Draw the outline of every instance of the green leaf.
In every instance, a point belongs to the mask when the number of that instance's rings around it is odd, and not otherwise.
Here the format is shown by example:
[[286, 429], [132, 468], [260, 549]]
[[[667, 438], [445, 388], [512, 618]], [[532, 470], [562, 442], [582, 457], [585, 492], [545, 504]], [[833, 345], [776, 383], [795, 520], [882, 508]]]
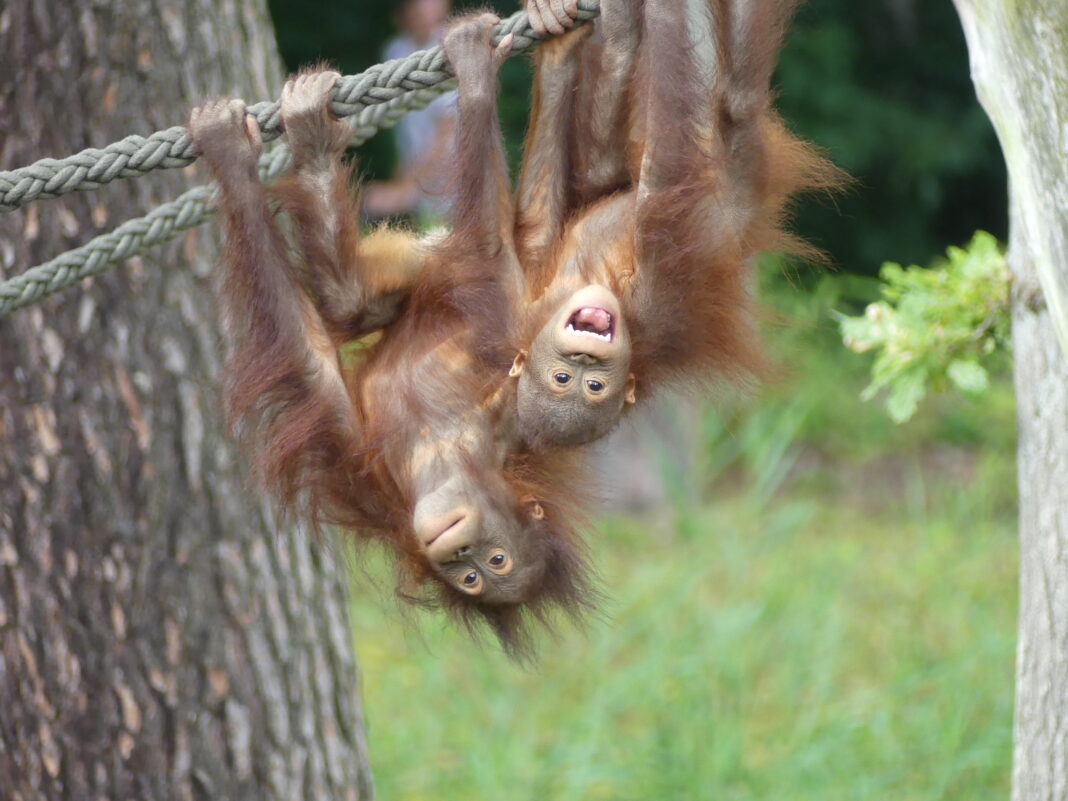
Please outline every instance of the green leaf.
[[947, 375], [954, 385], [963, 392], [970, 394], [979, 394], [985, 391], [989, 385], [988, 372], [977, 362], [971, 360], [967, 361], [957, 360], [950, 363], [947, 369]]
[[901, 375], [891, 387], [886, 403], [887, 410], [891, 418], [898, 424], [906, 422], [914, 415], [920, 402], [926, 393], [925, 381], [927, 371], [920, 369]]

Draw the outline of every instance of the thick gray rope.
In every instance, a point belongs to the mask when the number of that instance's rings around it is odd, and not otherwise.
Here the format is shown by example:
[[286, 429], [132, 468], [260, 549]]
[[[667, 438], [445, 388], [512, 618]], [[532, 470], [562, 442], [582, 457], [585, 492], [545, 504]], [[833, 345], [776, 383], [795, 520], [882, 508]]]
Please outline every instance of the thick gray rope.
[[[150, 247], [169, 241], [182, 232], [201, 224], [215, 212], [211, 202], [215, 186], [209, 185], [194, 188], [173, 201], [158, 207], [147, 215], [127, 221], [118, 228], [0, 284], [0, 318], [95, 274]], [[353, 144], [361, 144], [380, 130], [391, 127], [410, 110], [421, 108], [452, 85], [440, 47], [370, 68], [360, 75], [343, 77], [337, 84], [332, 109], [339, 116], [356, 115]], [[195, 159], [194, 155], [179, 163], [160, 163], [138, 170], [128, 165], [103, 181], [98, 178], [79, 180], [65, 167], [68, 177], [58, 188], [41, 183], [35, 195], [29, 182], [37, 180], [23, 176], [16, 181], [22, 189], [17, 206], [0, 207], [0, 213], [38, 198], [55, 197], [77, 189], [93, 188], [116, 178], [139, 174], [158, 167], [180, 166]], [[514, 34], [513, 53], [527, 49], [540, 38], [530, 28], [525, 12], [520, 12], [501, 22], [495, 30], [495, 42], [508, 33]], [[278, 103], [261, 103], [249, 108], [264, 130], [264, 140], [279, 136]], [[278, 147], [260, 158], [260, 174], [265, 180], [276, 176], [289, 165], [288, 150]], [[46, 159], [21, 170], [0, 174], [0, 192], [6, 176], [18, 176], [48, 163], [61, 164], [91, 152], [106, 153], [130, 141], [131, 137], [102, 151], [85, 151], [61, 162]], [[599, 0], [579, 0], [581, 22], [595, 17], [599, 8]], [[149, 140], [176, 130], [186, 134], [183, 127], [154, 134]], [[350, 102], [353, 95], [374, 98], [368, 101]], [[350, 88], [345, 95], [337, 90], [347, 83]], [[366, 89], [359, 82], [372, 81]], [[425, 68], [417, 71], [409, 62]]]
[[[190, 189], [173, 201], [161, 205], [143, 217], [131, 219], [110, 232], [96, 237], [85, 244], [28, 270], [0, 284], [0, 318], [89, 277], [103, 272], [111, 266], [148, 248], [171, 240], [184, 231], [198, 226], [216, 212], [212, 203], [215, 185], [207, 184]], [[387, 102], [363, 109], [355, 119], [353, 145], [360, 145], [380, 130], [391, 128], [409, 111], [421, 108], [451, 85], [446, 81], [433, 88], [410, 91]], [[259, 170], [262, 179], [268, 180], [284, 172], [290, 162], [288, 148], [279, 145], [260, 157]]]
[[[116, 179], [138, 176], [156, 169], [183, 167], [193, 162], [198, 154], [185, 127], [176, 126], [144, 137], [134, 135], [101, 149], [90, 148], [63, 159], [43, 159], [23, 168], [0, 172], [0, 213], [11, 211], [38, 199], [54, 198], [78, 190], [95, 189]], [[412, 91], [433, 88], [450, 78], [442, 47], [436, 47], [374, 66], [360, 74], [342, 77], [333, 89], [332, 111], [340, 118], [352, 116], [368, 108], [394, 101]], [[510, 32], [514, 35], [513, 52], [521, 52], [541, 38], [530, 27], [526, 11], [520, 11], [498, 24], [494, 31], [495, 42]], [[278, 101], [264, 101], [248, 107], [248, 112], [256, 117], [266, 142], [282, 135]], [[585, 21], [597, 15], [600, 0], [579, 0], [579, 19]]]

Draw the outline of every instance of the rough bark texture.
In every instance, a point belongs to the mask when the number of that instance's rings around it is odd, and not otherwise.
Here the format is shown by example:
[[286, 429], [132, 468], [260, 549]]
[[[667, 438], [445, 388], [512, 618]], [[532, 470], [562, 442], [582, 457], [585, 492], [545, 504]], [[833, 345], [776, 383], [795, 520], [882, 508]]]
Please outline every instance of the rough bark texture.
[[1048, 309], [1030, 309], [1026, 303], [1017, 303], [1014, 314], [1015, 373], [1019, 428], [1018, 463], [1020, 510], [1021, 567], [1014, 745], [1013, 798], [1017, 801], [1062, 801], [1068, 797], [1068, 364], [1058, 346]]
[[1068, 354], [1068, 161], [1065, 157], [1068, 147], [1068, 8], [1062, 0], [955, 0], [963, 23], [971, 58], [972, 74], [981, 103], [994, 124], [1010, 172], [1011, 240], [1020, 280], [1030, 282], [1024, 289], [1030, 292], [1036, 274], [1064, 353]]
[[1068, 9], [1062, 0], [956, 0], [969, 44], [973, 75], [979, 96], [998, 133], [1009, 169], [1011, 222], [1009, 257], [1015, 279], [1013, 307], [1016, 391], [1018, 404], [1021, 565], [1019, 635], [1017, 666], [1013, 798], [1019, 801], [1062, 801], [1068, 797], [1068, 358], [1068, 136]]
[[[268, 506], [252, 494], [220, 420], [217, 372], [223, 351], [210, 283], [217, 231], [210, 227], [125, 265], [105, 276], [0, 322], [0, 797], [7, 801], [38, 799], [367, 799], [370, 795], [341, 560], [295, 532], [275, 530]], [[256, 100], [276, 95], [282, 72], [263, 0], [8, 0], [0, 7], [0, 168], [10, 168], [183, 122], [191, 105], [207, 95], [230, 93]], [[161, 173], [0, 216], [0, 275], [9, 276], [177, 195], [203, 172]]]

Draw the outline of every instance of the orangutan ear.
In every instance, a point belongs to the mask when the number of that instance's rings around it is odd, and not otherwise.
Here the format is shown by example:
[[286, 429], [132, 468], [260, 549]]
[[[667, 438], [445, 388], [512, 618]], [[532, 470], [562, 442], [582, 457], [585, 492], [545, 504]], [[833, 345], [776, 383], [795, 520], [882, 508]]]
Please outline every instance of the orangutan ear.
[[634, 374], [629, 373], [626, 382], [624, 398], [625, 403], [630, 404], [636, 403], [636, 378]]
[[543, 520], [546, 515], [544, 509], [535, 497], [531, 495], [523, 497], [522, 502], [527, 508], [534, 520]]
[[508, 373], [509, 377], [515, 378], [521, 375], [526, 359], [526, 351], [520, 351], [516, 356]]

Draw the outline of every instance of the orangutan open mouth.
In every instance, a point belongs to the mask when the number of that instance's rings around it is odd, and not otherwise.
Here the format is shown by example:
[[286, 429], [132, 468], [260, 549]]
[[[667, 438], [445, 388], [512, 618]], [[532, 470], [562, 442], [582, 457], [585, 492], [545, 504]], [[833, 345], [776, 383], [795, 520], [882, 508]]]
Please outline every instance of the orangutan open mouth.
[[576, 311], [569, 319], [566, 331], [595, 336], [606, 342], [612, 342], [614, 333], [614, 320], [612, 314], [602, 307], [583, 307]]

